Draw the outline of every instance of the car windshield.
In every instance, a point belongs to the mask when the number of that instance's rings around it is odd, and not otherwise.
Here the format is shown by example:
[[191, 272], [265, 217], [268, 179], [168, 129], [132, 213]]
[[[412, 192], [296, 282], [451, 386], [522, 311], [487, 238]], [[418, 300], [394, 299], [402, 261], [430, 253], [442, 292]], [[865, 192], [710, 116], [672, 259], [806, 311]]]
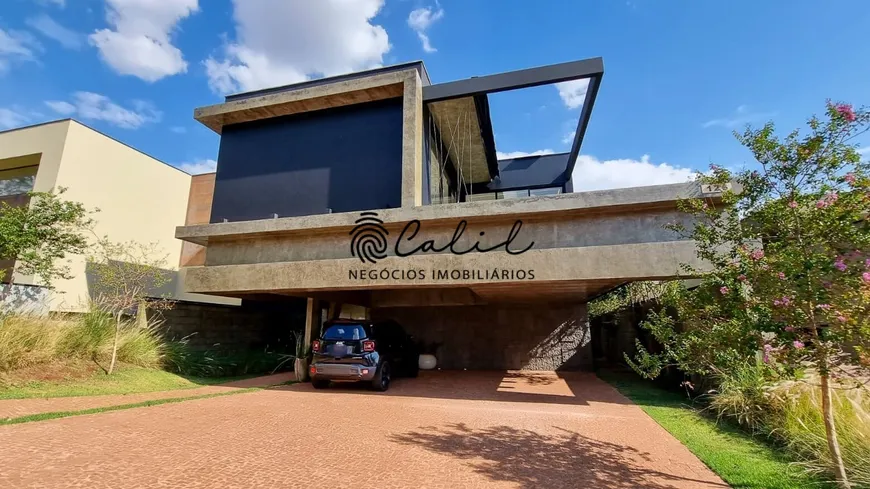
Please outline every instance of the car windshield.
[[358, 324], [343, 324], [341, 325], [335, 325], [331, 326], [323, 333], [322, 338], [325, 340], [358, 340], [366, 338], [366, 332], [362, 325]]

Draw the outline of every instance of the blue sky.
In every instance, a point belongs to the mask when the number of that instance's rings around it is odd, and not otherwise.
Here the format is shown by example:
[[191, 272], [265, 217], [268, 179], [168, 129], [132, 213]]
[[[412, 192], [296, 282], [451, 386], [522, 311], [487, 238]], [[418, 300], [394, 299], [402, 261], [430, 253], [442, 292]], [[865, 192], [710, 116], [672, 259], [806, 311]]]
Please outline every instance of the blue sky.
[[[870, 24], [870, 3], [863, 0], [721, 1], [640, 0], [533, 2], [521, 0], [484, 1], [350, 0], [3, 0], [0, 9], [0, 130], [65, 117], [75, 118], [167, 162], [192, 171], [203, 171], [217, 155], [219, 137], [192, 120], [193, 108], [220, 102], [223, 94], [422, 58], [434, 83], [596, 56], [604, 57], [605, 74], [575, 175], [575, 187], [585, 189], [683, 181], [690, 170], [706, 168], [711, 162], [737, 168], [752, 160], [733, 138], [730, 131], [772, 119], [783, 129], [798, 127], [813, 112], [821, 112], [826, 97], [862, 105], [870, 103], [870, 53], [863, 33]], [[497, 149], [505, 153], [564, 152], [578, 112], [555, 86], [492, 96]]]

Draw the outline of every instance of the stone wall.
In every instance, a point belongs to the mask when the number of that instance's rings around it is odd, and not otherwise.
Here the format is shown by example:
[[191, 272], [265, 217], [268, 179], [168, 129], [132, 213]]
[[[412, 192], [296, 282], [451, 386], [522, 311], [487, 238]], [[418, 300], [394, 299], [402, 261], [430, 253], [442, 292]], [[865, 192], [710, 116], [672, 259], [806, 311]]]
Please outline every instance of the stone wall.
[[439, 367], [445, 369], [515, 369], [538, 370], [571, 370], [592, 368], [592, 357], [590, 335], [585, 304], [559, 305], [505, 305], [377, 308], [370, 311], [373, 320], [393, 319], [401, 323], [408, 332], [420, 341], [442, 343], [437, 352]]
[[164, 335], [171, 339], [179, 339], [187, 337], [191, 347], [198, 349], [209, 349], [214, 348], [231, 350], [262, 349], [268, 347], [272, 350], [293, 352], [295, 347], [293, 333], [304, 331], [306, 301], [302, 299], [288, 298], [288, 300], [277, 302], [243, 301], [241, 306], [230, 306], [185, 302], [179, 302], [171, 309], [159, 313], [164, 321]]

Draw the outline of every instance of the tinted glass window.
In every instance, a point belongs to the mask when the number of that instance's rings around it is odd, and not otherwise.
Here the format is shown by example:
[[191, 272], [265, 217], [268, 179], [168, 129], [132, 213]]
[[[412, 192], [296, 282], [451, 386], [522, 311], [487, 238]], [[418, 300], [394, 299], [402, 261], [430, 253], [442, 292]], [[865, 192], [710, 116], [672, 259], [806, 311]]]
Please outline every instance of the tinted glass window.
[[225, 126], [222, 131], [211, 215], [211, 222], [271, 219], [275, 216], [286, 217], [396, 208], [401, 206], [402, 170], [403, 106], [402, 96], [386, 100], [356, 104]]
[[334, 325], [329, 327], [323, 334], [323, 340], [358, 340], [366, 338], [366, 332], [362, 325], [346, 324]]
[[0, 197], [13, 195], [24, 194], [32, 190], [38, 166], [31, 166], [29, 167], [12, 169], [10, 170], [0, 170]]

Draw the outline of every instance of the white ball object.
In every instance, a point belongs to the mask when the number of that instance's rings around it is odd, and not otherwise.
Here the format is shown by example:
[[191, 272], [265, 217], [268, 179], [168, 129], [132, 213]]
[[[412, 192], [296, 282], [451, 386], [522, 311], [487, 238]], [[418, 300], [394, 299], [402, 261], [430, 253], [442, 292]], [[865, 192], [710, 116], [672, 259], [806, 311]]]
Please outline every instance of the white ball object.
[[418, 362], [419, 368], [423, 370], [431, 370], [435, 368], [437, 364], [437, 360], [435, 356], [430, 354], [420, 354]]

